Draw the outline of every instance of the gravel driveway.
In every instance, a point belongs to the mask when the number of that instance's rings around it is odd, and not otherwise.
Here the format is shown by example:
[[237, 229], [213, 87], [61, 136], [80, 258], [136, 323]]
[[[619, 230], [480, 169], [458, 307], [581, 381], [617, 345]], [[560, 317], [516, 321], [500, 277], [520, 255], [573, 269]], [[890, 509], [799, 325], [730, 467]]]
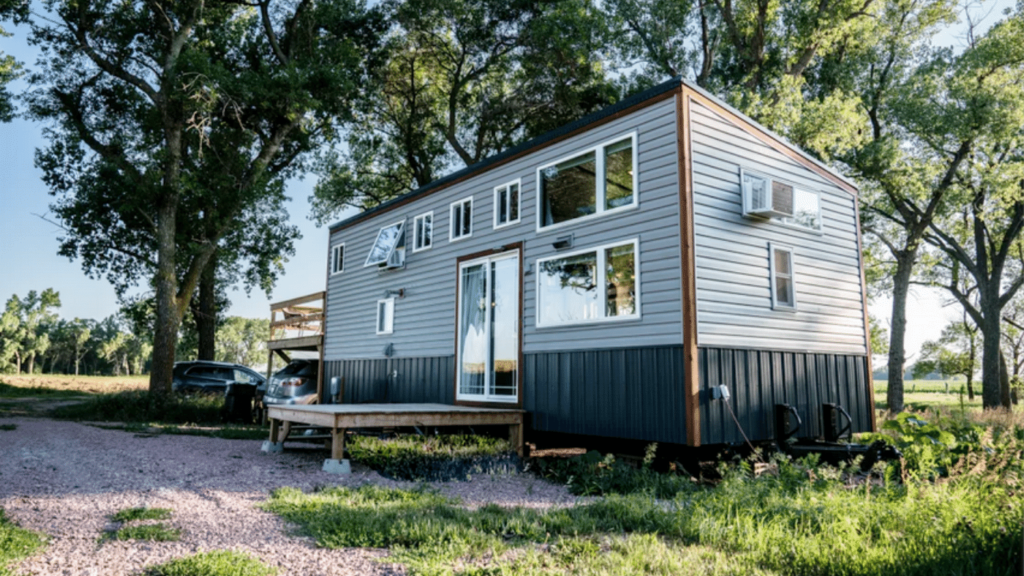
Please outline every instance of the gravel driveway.
[[[260, 442], [173, 435], [150, 436], [44, 419], [1, 419], [0, 424], [16, 423], [17, 430], [0, 432], [0, 506], [21, 526], [47, 534], [51, 539], [43, 552], [14, 566], [21, 574], [116, 576], [140, 573], [144, 567], [177, 557], [214, 549], [233, 549], [253, 554], [269, 565], [280, 567], [280, 574], [300, 576], [374, 574], [403, 574], [402, 567], [377, 560], [386, 556], [386, 551], [362, 549], [329, 550], [316, 548], [312, 540], [288, 535], [288, 528], [280, 518], [255, 508], [275, 487], [290, 486], [310, 490], [317, 486], [375, 484], [405, 487], [357, 465], [350, 476], [329, 475], [320, 470], [326, 451], [300, 448], [273, 455], [260, 452]], [[470, 481], [434, 484], [441, 492], [462, 498], [469, 507], [487, 503], [536, 507], [572, 504], [576, 499], [562, 488], [527, 474], [512, 476], [483, 476]], [[162, 543], [115, 541], [97, 544], [110, 516], [122, 509], [141, 506], [169, 508], [174, 512], [170, 523], [183, 531], [181, 541]]]

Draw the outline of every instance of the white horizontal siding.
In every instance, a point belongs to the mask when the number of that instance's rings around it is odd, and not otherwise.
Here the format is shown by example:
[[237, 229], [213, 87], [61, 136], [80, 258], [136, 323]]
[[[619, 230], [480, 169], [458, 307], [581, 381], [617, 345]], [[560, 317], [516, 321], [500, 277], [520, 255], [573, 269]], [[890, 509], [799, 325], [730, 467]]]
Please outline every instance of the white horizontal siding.
[[[839, 353], [865, 353], [864, 314], [854, 198], [828, 180], [757, 139], [702, 105], [691, 103], [691, 130], [694, 201], [698, 345]], [[777, 223], [743, 219], [739, 174], [741, 168], [759, 172], [821, 194], [823, 231], [819, 233]], [[794, 276], [797, 311], [772, 310], [769, 270], [769, 243], [788, 246], [794, 249]]]
[[[524, 242], [525, 264], [535, 272], [537, 259], [557, 254], [551, 245], [556, 237], [573, 234], [576, 250], [639, 237], [642, 319], [635, 321], [535, 329], [535, 301], [536, 273], [528, 273], [524, 278], [523, 351], [534, 352], [681, 344], [680, 256], [678, 191], [679, 187], [675, 103], [672, 98], [622, 117], [567, 140], [542, 149], [334, 233], [331, 242], [346, 243], [345, 272], [329, 277], [326, 360], [381, 358], [386, 345], [393, 344], [395, 357], [421, 357], [454, 355], [457, 258], [515, 242]], [[638, 152], [639, 208], [570, 225], [538, 234], [536, 230], [536, 168], [542, 165], [635, 130], [637, 134]], [[382, 273], [362, 265], [380, 227], [405, 218], [410, 232], [414, 216], [431, 210], [434, 214], [434, 247], [416, 254], [408, 250], [405, 270]], [[493, 230], [493, 187], [521, 178], [521, 223]], [[471, 195], [474, 199], [473, 234], [469, 239], [449, 243], [449, 203]], [[375, 305], [386, 289], [407, 291], [404, 298], [396, 298], [393, 335], [375, 334]]]

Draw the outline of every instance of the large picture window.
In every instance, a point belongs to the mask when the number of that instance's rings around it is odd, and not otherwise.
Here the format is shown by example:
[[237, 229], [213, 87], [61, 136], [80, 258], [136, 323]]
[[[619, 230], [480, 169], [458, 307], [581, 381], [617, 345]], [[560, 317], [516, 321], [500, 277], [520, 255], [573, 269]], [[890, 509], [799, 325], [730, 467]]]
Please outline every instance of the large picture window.
[[632, 134], [598, 146], [574, 156], [538, 168], [538, 229], [557, 226], [581, 218], [585, 218], [632, 207], [637, 205], [637, 160], [636, 135]]
[[537, 267], [538, 280], [537, 295], [537, 327], [568, 325], [593, 322], [635, 319], [640, 318], [638, 265], [638, 240], [603, 246], [566, 255], [538, 260]]

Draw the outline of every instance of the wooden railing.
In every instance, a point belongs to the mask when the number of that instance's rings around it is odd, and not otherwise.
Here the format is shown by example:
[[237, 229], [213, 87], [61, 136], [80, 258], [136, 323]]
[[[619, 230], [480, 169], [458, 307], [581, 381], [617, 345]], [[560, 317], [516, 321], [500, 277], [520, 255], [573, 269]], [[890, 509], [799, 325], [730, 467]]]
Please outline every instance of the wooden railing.
[[306, 347], [313, 337], [321, 337], [323, 333], [325, 316], [324, 304], [325, 292], [321, 291], [313, 294], [271, 304], [271, 339], [269, 343], [271, 349], [279, 347], [283, 342], [295, 343], [300, 339], [303, 343], [302, 347]]

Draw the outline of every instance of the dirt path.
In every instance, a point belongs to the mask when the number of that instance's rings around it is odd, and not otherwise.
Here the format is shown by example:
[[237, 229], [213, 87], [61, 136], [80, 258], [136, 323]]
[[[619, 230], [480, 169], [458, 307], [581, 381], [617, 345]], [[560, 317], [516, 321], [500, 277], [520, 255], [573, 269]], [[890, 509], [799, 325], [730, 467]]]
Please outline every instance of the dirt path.
[[[18, 524], [50, 536], [45, 552], [21, 562], [15, 569], [23, 574], [113, 576], [139, 573], [146, 566], [204, 550], [233, 549], [251, 553], [266, 563], [280, 568], [280, 573], [301, 576], [403, 573], [400, 567], [375, 560], [386, 555], [385, 551], [360, 549], [330, 550], [317, 549], [310, 540], [286, 535], [289, 529], [280, 518], [255, 508], [275, 487], [292, 486], [307, 490], [326, 485], [399, 484], [357, 465], [352, 476], [331, 475], [321, 472], [324, 450], [294, 450], [272, 455], [261, 453], [258, 441], [171, 435], [146, 436], [115, 430], [105, 430], [70, 422], [25, 418], [0, 418], [0, 424], [16, 424], [16, 430], [0, 432], [0, 505]], [[469, 506], [492, 502], [504, 505], [548, 506], [569, 504], [575, 499], [562, 488], [527, 476], [481, 477], [469, 482], [437, 484], [440, 491], [459, 497]], [[119, 541], [97, 544], [111, 514], [136, 505], [173, 509], [171, 524], [182, 530], [182, 541], [165, 543]]]

